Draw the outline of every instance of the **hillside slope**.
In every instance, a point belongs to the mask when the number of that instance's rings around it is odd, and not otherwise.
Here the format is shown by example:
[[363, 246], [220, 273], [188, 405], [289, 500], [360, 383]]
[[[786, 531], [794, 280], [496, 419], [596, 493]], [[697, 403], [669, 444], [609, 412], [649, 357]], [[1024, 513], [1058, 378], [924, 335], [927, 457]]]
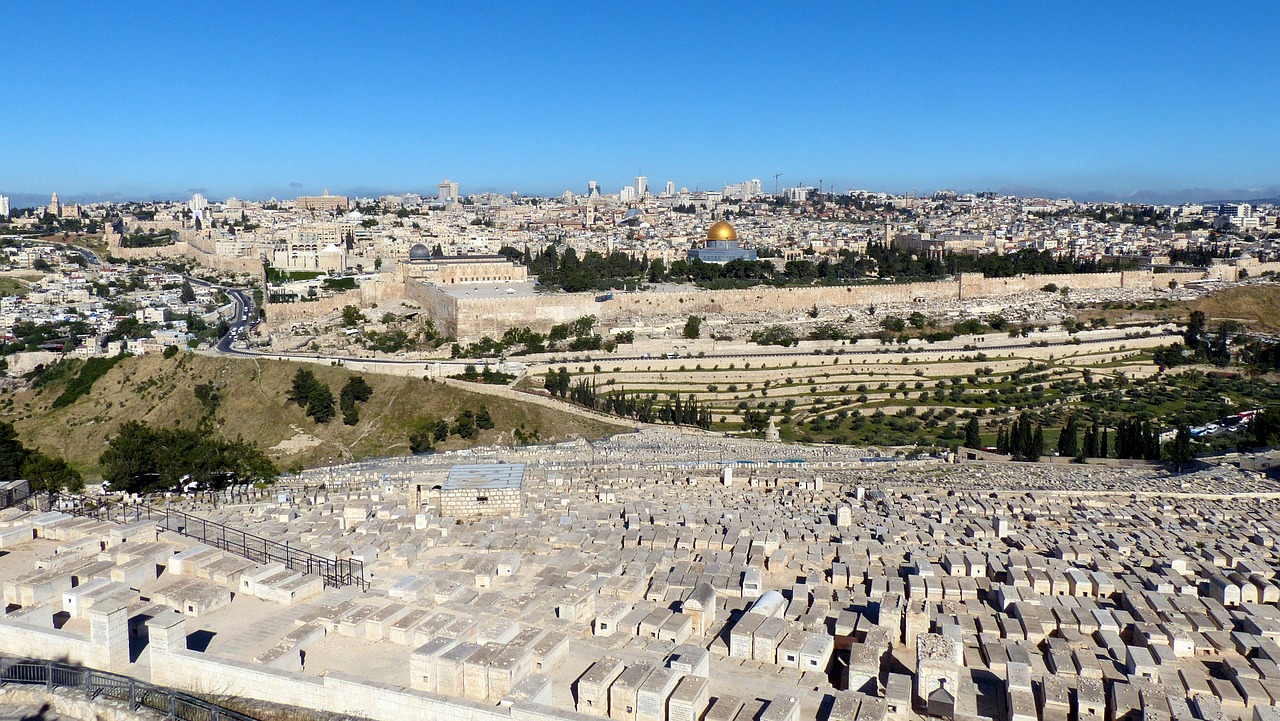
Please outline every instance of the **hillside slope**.
[[1193, 302], [1193, 309], [1204, 311], [1210, 320], [1210, 327], [1216, 327], [1215, 321], [1230, 319], [1240, 321], [1254, 331], [1275, 333], [1280, 330], [1280, 285], [1272, 284], [1228, 287]]
[[362, 374], [373, 390], [372, 398], [359, 406], [359, 423], [346, 427], [339, 418], [325, 425], [318, 425], [285, 398], [297, 368], [308, 368], [337, 395], [352, 372], [342, 368], [278, 361], [216, 358], [183, 353], [168, 360], [157, 354], [123, 360], [95, 382], [90, 393], [64, 408], [51, 408], [72, 374], [42, 388], [26, 389], [0, 399], [0, 418], [12, 421], [25, 444], [66, 457], [90, 479], [98, 475], [98, 457], [120, 425], [133, 419], [158, 426], [197, 424], [206, 411], [193, 390], [202, 383], [215, 385], [220, 399], [214, 413], [214, 429], [226, 438], [242, 437], [269, 452], [281, 469], [376, 456], [408, 454], [408, 435], [416, 420], [424, 418], [454, 418], [465, 410], [488, 409], [496, 425], [471, 442], [452, 436], [436, 446], [439, 451], [479, 444], [512, 443], [516, 427], [537, 432], [541, 441], [605, 437], [624, 428], [531, 404], [479, 394], [414, 378]]

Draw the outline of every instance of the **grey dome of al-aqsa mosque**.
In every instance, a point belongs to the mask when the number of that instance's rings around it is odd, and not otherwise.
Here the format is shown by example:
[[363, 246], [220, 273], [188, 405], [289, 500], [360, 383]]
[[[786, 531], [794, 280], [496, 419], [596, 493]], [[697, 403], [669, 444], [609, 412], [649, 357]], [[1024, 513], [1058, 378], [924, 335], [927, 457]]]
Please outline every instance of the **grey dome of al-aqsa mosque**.
[[427, 246], [418, 242], [412, 246], [409, 252], [409, 261], [421, 260], [423, 261], [431, 259], [431, 253]]

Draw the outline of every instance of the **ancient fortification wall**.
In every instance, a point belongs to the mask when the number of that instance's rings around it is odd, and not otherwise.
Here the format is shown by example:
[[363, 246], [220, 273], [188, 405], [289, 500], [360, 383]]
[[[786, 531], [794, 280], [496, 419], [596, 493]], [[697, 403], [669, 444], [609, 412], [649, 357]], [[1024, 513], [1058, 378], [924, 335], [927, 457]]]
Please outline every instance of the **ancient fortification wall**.
[[366, 308], [375, 304], [406, 298], [405, 285], [388, 275], [386, 279], [380, 278], [362, 283], [356, 288], [312, 301], [303, 301], [287, 303], [273, 303], [269, 302], [265, 303], [266, 323], [269, 329], [301, 321], [313, 321], [331, 313], [336, 312], [349, 305]]
[[736, 290], [693, 290], [673, 292], [614, 292], [612, 300], [597, 302], [595, 293], [554, 293], [526, 296], [472, 298], [454, 295], [417, 281], [404, 282], [390, 275], [354, 290], [312, 303], [268, 304], [268, 323], [274, 325], [318, 318], [350, 304], [363, 306], [403, 297], [419, 305], [443, 333], [465, 340], [486, 336], [497, 337], [510, 328], [527, 326], [543, 333], [555, 325], [593, 314], [603, 326], [631, 325], [638, 319], [665, 316], [708, 315], [767, 311], [804, 312], [816, 305], [822, 309], [863, 309], [875, 305], [901, 305], [919, 302], [1003, 297], [1039, 291], [1048, 285], [1079, 290], [1112, 289], [1146, 290], [1166, 287], [1171, 280], [1180, 284], [1205, 278], [1204, 273], [1160, 273], [1144, 270], [1113, 273], [1026, 275], [1004, 278], [986, 278], [979, 274], [963, 274], [955, 280], [913, 283], [781, 288], [767, 287]]
[[1202, 274], [1154, 274], [1150, 271], [1126, 271], [1121, 273], [1028, 275], [1005, 278], [986, 278], [978, 274], [963, 274], [959, 279], [932, 282], [789, 288], [756, 288], [740, 290], [616, 293], [611, 301], [597, 302], [593, 293], [567, 293], [518, 298], [459, 299], [430, 289], [416, 293], [431, 296], [432, 302], [424, 305], [440, 327], [461, 338], [499, 335], [508, 328], [527, 325], [536, 330], [545, 331], [553, 324], [567, 322], [585, 315], [595, 315], [603, 325], [631, 324], [638, 318], [661, 316], [705, 315], [767, 311], [804, 312], [812, 307], [857, 309], [875, 305], [961, 299], [994, 298], [1038, 291], [1048, 284], [1077, 289], [1123, 288], [1141, 290], [1167, 286], [1169, 280], [1185, 281], [1201, 278]]
[[195, 247], [184, 241], [165, 246], [142, 248], [125, 248], [120, 245], [121, 236], [114, 234], [106, 234], [106, 239], [110, 255], [125, 260], [161, 260], [179, 257], [190, 259], [200, 265], [220, 271], [239, 273], [260, 273], [262, 269], [262, 261], [258, 258], [249, 258], [218, 256]]

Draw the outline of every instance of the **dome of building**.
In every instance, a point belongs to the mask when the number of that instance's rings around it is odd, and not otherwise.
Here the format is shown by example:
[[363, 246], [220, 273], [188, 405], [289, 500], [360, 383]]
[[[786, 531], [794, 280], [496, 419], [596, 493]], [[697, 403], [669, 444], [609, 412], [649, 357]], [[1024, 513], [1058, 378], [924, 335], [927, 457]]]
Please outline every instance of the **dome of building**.
[[418, 242], [412, 246], [409, 252], [409, 260], [413, 261], [418, 260], [429, 260], [431, 257], [431, 253], [427, 246]]
[[715, 223], [708, 229], [707, 236], [707, 240], [712, 241], [728, 241], [737, 240], [738, 238], [735, 228], [731, 224], [722, 220]]

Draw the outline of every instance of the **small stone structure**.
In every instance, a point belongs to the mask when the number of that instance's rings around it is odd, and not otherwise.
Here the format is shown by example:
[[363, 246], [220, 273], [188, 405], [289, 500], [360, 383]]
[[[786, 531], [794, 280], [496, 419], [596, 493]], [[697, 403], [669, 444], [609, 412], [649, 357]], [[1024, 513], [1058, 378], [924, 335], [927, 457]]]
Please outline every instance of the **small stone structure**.
[[515, 516], [523, 512], [523, 486], [525, 470], [525, 464], [479, 464], [475, 465], [459, 465], [452, 467], [441, 489], [440, 498], [440, 510], [442, 517], [469, 518], [488, 516]]

